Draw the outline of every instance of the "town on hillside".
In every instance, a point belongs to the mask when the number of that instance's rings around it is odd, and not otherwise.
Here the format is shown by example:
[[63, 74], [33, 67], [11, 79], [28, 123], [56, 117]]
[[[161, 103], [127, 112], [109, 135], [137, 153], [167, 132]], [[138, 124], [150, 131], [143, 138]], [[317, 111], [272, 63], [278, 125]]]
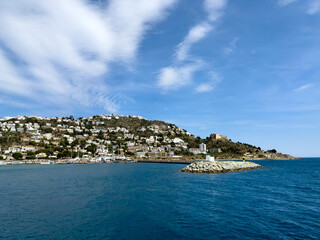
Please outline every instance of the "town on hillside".
[[29, 163], [79, 163], [121, 161], [127, 161], [141, 159], [204, 159], [206, 154], [220, 158], [240, 158], [243, 154], [248, 158], [275, 158], [279, 157], [276, 150], [263, 151], [258, 147], [247, 144], [233, 142], [225, 136], [218, 134], [212, 134], [204, 140], [175, 125], [161, 121], [150, 121], [140, 116], [127, 116], [111, 114], [112, 115], [99, 115], [76, 119], [72, 117], [49, 117], [27, 116], [7, 117], [0, 119], [0, 159], [3, 164], [7, 162], [16, 163], [20, 162]]

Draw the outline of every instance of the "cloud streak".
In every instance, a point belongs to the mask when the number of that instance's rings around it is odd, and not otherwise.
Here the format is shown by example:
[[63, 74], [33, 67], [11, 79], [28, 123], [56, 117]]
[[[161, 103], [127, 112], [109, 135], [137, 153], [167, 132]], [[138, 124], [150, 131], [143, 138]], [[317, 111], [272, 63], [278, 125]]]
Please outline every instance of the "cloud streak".
[[294, 88], [294, 92], [300, 92], [308, 89], [314, 86], [312, 85], [314, 84], [307, 84], [303, 85], [295, 89]]
[[230, 54], [235, 50], [236, 46], [237, 43], [239, 39], [236, 37], [230, 42], [229, 46], [224, 49], [224, 51], [225, 55], [229, 55]]
[[[192, 83], [192, 76], [198, 71], [202, 70], [207, 65], [203, 63], [199, 65], [199, 62], [203, 62], [203, 61], [190, 55], [191, 47], [203, 39], [214, 29], [214, 25], [217, 20], [223, 15], [223, 10], [227, 4], [227, 0], [205, 0], [203, 6], [207, 14], [207, 19], [197, 24], [191, 28], [181, 43], [178, 44], [175, 54], [175, 61], [173, 65], [168, 67], [162, 68], [158, 77], [158, 86], [165, 90], [173, 89], [177, 89], [188, 84]], [[214, 88], [211, 81], [207, 83], [203, 83], [195, 90], [198, 92], [204, 92], [213, 90]]]
[[219, 83], [223, 80], [222, 79], [219, 75], [219, 74], [215, 72], [211, 72], [207, 75], [209, 75], [209, 80], [206, 82], [200, 83], [200, 85], [196, 88], [196, 92], [198, 93], [209, 92], [215, 89], [218, 84]]
[[187, 64], [180, 67], [174, 67], [172, 66], [161, 69], [158, 85], [165, 90], [168, 90], [177, 89], [183, 86], [187, 85], [191, 83], [194, 72], [198, 70], [202, 67], [200, 63], [194, 63], [192, 64]]
[[278, 5], [282, 7], [286, 6], [292, 3], [298, 1], [296, 0], [278, 0]]
[[178, 46], [176, 54], [176, 59], [179, 61], [184, 61], [190, 58], [189, 53], [191, 47], [202, 39], [212, 30], [212, 26], [208, 23], [206, 22], [202, 22], [195, 26], [190, 29], [188, 34], [185, 38]]
[[140, 43], [145, 33], [154, 24], [164, 19], [170, 8], [175, 4], [176, 0], [155, 0], [151, 1], [145, 0], [136, 1], [128, 0], [112, 0], [104, 7], [82, 0], [63, 0], [49, 1], [27, 0], [0, 1], [0, 93], [13, 96], [26, 96], [40, 103], [49, 105], [64, 104], [79, 106], [101, 105], [110, 112], [115, 112], [119, 107], [112, 99], [111, 89], [102, 77], [108, 73], [110, 64], [118, 62], [129, 64], [134, 60]]
[[313, 15], [319, 12], [320, 10], [320, 0], [313, 0], [309, 5], [307, 10], [306, 13], [310, 15]]
[[[302, 2], [307, 3], [307, 8], [306, 13], [310, 15], [313, 15], [319, 12], [320, 12], [320, 0], [305, 0]], [[278, 0], [278, 5], [281, 7], [285, 7], [290, 4], [296, 2], [300, 1], [298, 0]]]

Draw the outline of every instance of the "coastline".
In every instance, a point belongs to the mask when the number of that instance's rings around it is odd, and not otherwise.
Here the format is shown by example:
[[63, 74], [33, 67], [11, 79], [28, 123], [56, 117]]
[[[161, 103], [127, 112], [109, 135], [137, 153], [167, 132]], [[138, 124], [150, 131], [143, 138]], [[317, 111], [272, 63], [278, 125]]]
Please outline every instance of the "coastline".
[[[114, 163], [153, 163], [176, 164], [189, 164], [197, 162], [202, 162], [206, 159], [197, 159], [179, 158], [181, 159], [173, 158], [168, 158], [166, 159], [130, 159], [118, 160], [98, 161], [94, 159], [66, 159], [54, 160], [50, 159], [28, 160], [14, 160], [6, 161], [4, 160], [0, 161], [0, 166], [11, 165], [31, 164], [35, 165], [39, 164], [40, 165], [48, 165], [71, 164], [91, 164]], [[302, 158], [297, 158], [291, 157], [289, 158], [274, 158], [270, 159], [262, 158], [246, 158], [245, 161], [260, 161], [267, 160], [271, 161], [288, 160], [298, 160]], [[219, 158], [214, 161], [216, 162], [234, 161], [236, 162], [244, 160], [240, 158], [229, 158], [219, 159]]]

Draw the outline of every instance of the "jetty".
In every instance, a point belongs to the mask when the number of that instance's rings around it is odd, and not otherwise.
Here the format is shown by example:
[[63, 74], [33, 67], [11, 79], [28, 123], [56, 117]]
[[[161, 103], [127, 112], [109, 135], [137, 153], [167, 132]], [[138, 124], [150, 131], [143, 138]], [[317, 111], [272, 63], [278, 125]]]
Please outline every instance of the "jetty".
[[260, 165], [252, 162], [246, 162], [226, 161], [202, 161], [200, 162], [196, 162], [192, 163], [184, 168], [180, 170], [181, 172], [200, 173], [217, 173], [236, 172], [246, 170], [262, 168], [264, 167]]

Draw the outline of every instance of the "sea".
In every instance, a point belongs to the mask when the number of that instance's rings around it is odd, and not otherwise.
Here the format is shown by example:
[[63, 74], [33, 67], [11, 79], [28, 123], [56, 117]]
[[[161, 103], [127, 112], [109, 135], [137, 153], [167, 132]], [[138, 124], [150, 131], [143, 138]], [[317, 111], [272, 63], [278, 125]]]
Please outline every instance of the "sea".
[[0, 167], [0, 239], [147, 239], [320, 239], [320, 158], [306, 158], [298, 160], [280, 160], [256, 161], [266, 168], [232, 173], [216, 174], [197, 174], [178, 172], [186, 165], [180, 164], [146, 163], [123, 163], [76, 165], [21, 165]]

